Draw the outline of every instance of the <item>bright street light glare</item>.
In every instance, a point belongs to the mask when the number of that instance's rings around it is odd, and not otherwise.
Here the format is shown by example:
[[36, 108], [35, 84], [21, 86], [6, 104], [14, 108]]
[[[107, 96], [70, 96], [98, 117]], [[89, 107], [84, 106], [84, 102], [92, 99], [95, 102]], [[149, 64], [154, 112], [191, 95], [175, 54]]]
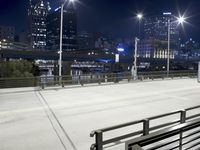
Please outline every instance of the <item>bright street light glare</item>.
[[77, 0], [64, 0], [63, 6], [67, 3], [73, 3]]
[[118, 48], [116, 49], [120, 52], [124, 52], [124, 48]]
[[182, 16], [178, 18], [178, 22], [182, 24], [183, 23], [185, 22], [185, 18]]
[[139, 19], [142, 19], [143, 17], [143, 15], [141, 13], [137, 15], [138, 20]]

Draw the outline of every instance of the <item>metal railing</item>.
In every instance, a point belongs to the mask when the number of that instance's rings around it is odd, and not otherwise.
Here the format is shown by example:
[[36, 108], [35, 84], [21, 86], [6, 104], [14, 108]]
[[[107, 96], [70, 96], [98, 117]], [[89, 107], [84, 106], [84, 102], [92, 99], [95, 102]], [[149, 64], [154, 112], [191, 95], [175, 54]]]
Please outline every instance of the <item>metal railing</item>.
[[[150, 134], [147, 136], [141, 137], [131, 140], [127, 141], [125, 146], [125, 150], [142, 150], [146, 149], [150, 150], [163, 149], [169, 149], [171, 150], [176, 149], [183, 150], [181, 149], [187, 150], [192, 149], [196, 149], [200, 147], [200, 141], [199, 143], [200, 138], [199, 133], [200, 135], [200, 128], [199, 130], [200, 124], [200, 119], [196, 119], [196, 120], [181, 124], [174, 127], [172, 127]], [[185, 134], [184, 136], [182, 135]], [[184, 139], [184, 143], [183, 141]]]
[[0, 78], [0, 88], [12, 88], [27, 87], [34, 87], [39, 86], [40, 77], [25, 77], [21, 78]]
[[[79, 85], [83, 86], [87, 84], [95, 83], [99, 84], [108, 83], [117, 83], [126, 81], [128, 82], [133, 81], [133, 78], [130, 72], [121, 72], [119, 73], [105, 73], [93, 74], [89, 74], [73, 76], [66, 76], [58, 77], [60, 76], [48, 77], [42, 77], [39, 84], [42, 88], [43, 89], [46, 87], [58, 85], [64, 87], [70, 85]], [[148, 80], [163, 79], [168, 78], [172, 79], [177, 78], [188, 77], [193, 78], [197, 77], [197, 71], [171, 71], [168, 77], [166, 72], [140, 72], [138, 75], [138, 79], [139, 81]]]
[[79, 85], [83, 86], [87, 84], [98, 83], [96, 84], [109, 83], [118, 83], [125, 80], [129, 82], [130, 80], [131, 82], [131, 77], [132, 77], [130, 72], [125, 72], [123, 73], [116, 73], [98, 74], [87, 74], [83, 75], [65, 76], [60, 77], [58, 76], [53, 77], [51, 78], [53, 79], [49, 79], [52, 77], [41, 77], [41, 82], [38, 84], [43, 88], [51, 86], [59, 85], [63, 87], [70, 85]]
[[[90, 136], [95, 138], [95, 144], [91, 144], [91, 150], [103, 150], [104, 148], [113, 147], [117, 145], [117, 144], [124, 143], [131, 138], [131, 139], [136, 138], [143, 136], [146, 136], [157, 131], [170, 127], [176, 126], [192, 120], [196, 119], [200, 117], [200, 113], [196, 113], [192, 112], [192, 111], [197, 111], [197, 109], [200, 109], [200, 106], [197, 106], [183, 110], [180, 110], [160, 115], [140, 120], [114, 126], [102, 129], [99, 129], [91, 132]], [[137, 126], [137, 129], [133, 132], [128, 133], [124, 134], [123, 133], [119, 135], [113, 136], [110, 138], [104, 138], [105, 134], [111, 132], [115, 132], [115, 134], [117, 134], [119, 130], [123, 128], [124, 129], [130, 127], [134, 128], [134, 126]], [[183, 143], [183, 139], [187, 137], [183, 137], [182, 133], [180, 133], [180, 137], [176, 140], [179, 141], [179, 147], [180, 149], [186, 143]], [[155, 123], [152, 122], [157, 121], [160, 119], [168, 120], [167, 117], [173, 117], [172, 121], [166, 121], [168, 122], [160, 121], [161, 123], [154, 125]], [[138, 130], [138, 125], [142, 128]], [[191, 111], [192, 113], [192, 115], [191, 116]]]
[[[14, 78], [0, 78], [0, 88], [5, 88], [26, 87], [32, 87], [39, 86], [43, 89], [47, 87], [53, 87], [57, 86], [64, 87], [70, 85], [80, 85], [82, 86], [86, 84], [97, 83], [97, 84], [108, 83], [117, 83], [126, 81], [129, 82], [133, 80], [133, 78], [130, 72], [121, 72], [119, 73], [106, 73], [92, 74], [68, 76], [61, 76], [63, 77], [55, 76], [34, 77]], [[139, 72], [138, 75], [138, 80], [142, 81], [145, 80], [152, 80], [159, 79], [172, 78], [170, 79], [177, 78], [188, 77], [192, 78], [193, 77], [197, 77], [197, 71], [171, 71], [169, 75], [167, 76], [166, 72]]]
[[152, 80], [161, 78], [162, 79], [169, 78], [173, 79], [174, 78], [191, 77], [191, 78], [193, 77], [197, 77], [197, 71], [191, 71], [185, 70], [181, 71], [170, 71], [168, 75], [166, 71], [162, 71], [146, 72], [139, 72], [138, 74], [138, 78], [141, 80], [148, 79], [152, 79]]

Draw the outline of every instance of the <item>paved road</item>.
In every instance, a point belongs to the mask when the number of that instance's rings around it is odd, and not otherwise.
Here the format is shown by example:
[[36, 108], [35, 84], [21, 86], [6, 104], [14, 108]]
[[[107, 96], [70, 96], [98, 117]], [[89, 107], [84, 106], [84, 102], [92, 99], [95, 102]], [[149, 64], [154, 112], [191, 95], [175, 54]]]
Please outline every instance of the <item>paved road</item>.
[[[167, 112], [190, 107], [200, 105], [200, 84], [194, 79], [183, 79], [181, 80], [171, 80], [133, 83], [127, 84], [118, 84], [102, 86], [81, 87], [77, 88], [36, 91], [31, 91], [31, 89], [8, 89], [0, 90], [0, 150], [66, 150], [88, 150], [93, 140], [89, 135], [92, 130], [135, 120]], [[128, 132], [130, 129], [126, 129]]]

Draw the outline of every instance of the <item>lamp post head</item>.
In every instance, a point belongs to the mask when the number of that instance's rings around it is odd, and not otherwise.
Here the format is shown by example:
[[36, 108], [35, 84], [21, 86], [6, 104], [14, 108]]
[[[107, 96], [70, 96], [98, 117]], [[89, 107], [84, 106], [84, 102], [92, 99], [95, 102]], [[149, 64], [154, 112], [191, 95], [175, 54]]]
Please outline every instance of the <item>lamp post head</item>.
[[77, 0], [64, 0], [64, 4], [63, 2], [64, 6], [66, 3], [73, 3]]
[[185, 22], [185, 18], [182, 16], [181, 15], [178, 19], [177, 17], [178, 23], [183, 24]]
[[138, 15], [137, 13], [137, 17], [140, 21], [143, 17], [143, 16], [140, 12]]

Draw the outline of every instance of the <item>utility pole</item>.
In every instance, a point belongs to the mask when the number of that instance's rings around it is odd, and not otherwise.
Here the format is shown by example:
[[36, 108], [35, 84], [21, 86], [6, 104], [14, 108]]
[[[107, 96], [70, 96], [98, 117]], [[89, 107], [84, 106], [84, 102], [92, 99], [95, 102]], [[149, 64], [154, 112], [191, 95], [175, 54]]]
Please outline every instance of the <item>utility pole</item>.
[[170, 34], [171, 23], [169, 18], [168, 23], [168, 45], [167, 58], [167, 76], [169, 76], [170, 64], [170, 36], [171, 32]]
[[137, 80], [137, 56], [138, 46], [138, 42], [139, 40], [136, 36], [135, 41], [135, 45], [134, 58], [134, 62], [132, 68], [132, 76], [134, 80]]
[[62, 77], [62, 48], [63, 34], [63, 18], [64, 4], [62, 4], [61, 7], [61, 15], [60, 30], [60, 49], [58, 53], [59, 53], [59, 80], [61, 83]]

